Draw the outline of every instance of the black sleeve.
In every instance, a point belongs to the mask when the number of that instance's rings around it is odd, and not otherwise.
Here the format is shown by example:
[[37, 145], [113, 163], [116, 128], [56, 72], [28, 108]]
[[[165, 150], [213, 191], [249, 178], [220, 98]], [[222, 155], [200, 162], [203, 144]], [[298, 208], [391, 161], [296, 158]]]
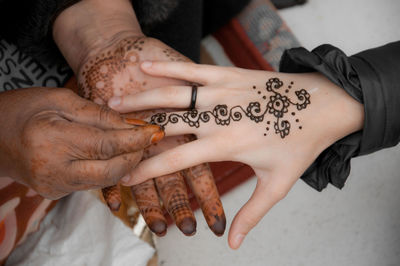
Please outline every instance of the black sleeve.
[[[10, 42], [15, 44], [24, 52], [36, 57], [61, 57], [52, 37], [52, 25], [55, 19], [63, 10], [81, 0], [0, 0], [0, 37], [5, 39]], [[145, 28], [152, 28], [152, 26], [165, 21], [183, 0], [131, 0], [135, 10], [139, 23]]]
[[52, 39], [51, 25], [56, 16], [63, 10], [79, 1], [80, 0], [0, 0], [0, 37], [5, 39], [10, 42], [16, 44], [20, 49], [29, 54], [38, 57], [45, 56], [49, 54], [53, 56], [57, 56], [58, 51]]
[[323, 189], [330, 183], [339, 188], [343, 187], [350, 172], [350, 161], [352, 157], [368, 154], [378, 150], [397, 145], [400, 139], [400, 41], [365, 51], [349, 57], [339, 49], [330, 45], [322, 45], [310, 52], [303, 48], [296, 48], [285, 51], [280, 64], [280, 71], [290, 73], [314, 72], [319, 71], [337, 85], [341, 87], [355, 99], [364, 105], [365, 117], [363, 130], [348, 136], [338, 141], [324, 151], [306, 171], [302, 176], [303, 180], [318, 191]]

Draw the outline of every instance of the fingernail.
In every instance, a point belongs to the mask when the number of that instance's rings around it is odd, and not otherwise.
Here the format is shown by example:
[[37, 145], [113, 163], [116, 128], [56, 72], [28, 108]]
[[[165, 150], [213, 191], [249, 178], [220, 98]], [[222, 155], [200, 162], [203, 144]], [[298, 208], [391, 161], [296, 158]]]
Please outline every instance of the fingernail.
[[196, 220], [194, 220], [190, 217], [185, 217], [180, 223], [178, 226], [179, 229], [187, 236], [191, 236], [195, 235], [196, 231], [197, 224]]
[[235, 249], [239, 248], [245, 236], [244, 234], [237, 234], [234, 238], [234, 245]]
[[159, 142], [162, 138], [163, 140], [164, 135], [165, 135], [164, 131], [161, 131], [154, 133], [152, 136], [150, 141], [152, 145], [153, 144]]
[[150, 68], [152, 66], [152, 62], [150, 61], [147, 61], [143, 62], [141, 66], [144, 68]]
[[215, 235], [220, 236], [221, 236], [224, 234], [226, 226], [226, 220], [224, 212], [221, 216], [217, 215], [217, 214], [214, 216], [216, 220], [216, 222], [210, 226], [211, 230], [213, 231]]
[[122, 178], [121, 179], [121, 183], [126, 184], [130, 181], [130, 175], [127, 175]]
[[166, 234], [167, 230], [167, 226], [165, 222], [160, 220], [154, 220], [149, 226], [152, 232], [153, 232], [159, 236], [164, 236]]
[[125, 122], [129, 124], [143, 126], [148, 124], [147, 122], [139, 119], [125, 118]]
[[108, 207], [109, 205], [110, 210], [115, 212], [118, 211], [119, 211], [121, 204], [121, 202], [116, 201], [112, 202], [108, 201], [110, 202], [107, 202]]
[[117, 96], [113, 96], [115, 97], [110, 98], [108, 102], [109, 107], [111, 107], [112, 108], [117, 106], [120, 105], [121, 101], [121, 97]]

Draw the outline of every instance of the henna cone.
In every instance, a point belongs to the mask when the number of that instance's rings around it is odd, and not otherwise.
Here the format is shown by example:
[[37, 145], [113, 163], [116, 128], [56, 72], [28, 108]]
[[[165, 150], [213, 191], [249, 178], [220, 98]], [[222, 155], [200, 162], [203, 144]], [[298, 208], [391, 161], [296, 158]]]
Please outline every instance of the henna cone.
[[149, 180], [145, 182], [131, 187], [131, 190], [134, 197], [137, 205], [146, 223], [149, 227], [152, 232], [159, 236], [164, 236], [167, 231], [167, 222], [164, 216], [153, 180]]
[[215, 235], [219, 236], [223, 236], [226, 226], [226, 220], [224, 211], [215, 182], [208, 164], [203, 164], [196, 166], [192, 167], [184, 171], [185, 173], [187, 182], [191, 188], [201, 208], [208, 225]]
[[106, 187], [102, 189], [102, 193], [105, 201], [111, 210], [112, 211], [118, 211], [121, 205], [121, 197], [118, 185], [113, 185], [115, 186]]
[[163, 201], [165, 207], [175, 222], [178, 227], [185, 235], [190, 236], [196, 234], [196, 221], [193, 213], [190, 207], [185, 182], [182, 174], [180, 172], [156, 178], [155, 181], [159, 194]]

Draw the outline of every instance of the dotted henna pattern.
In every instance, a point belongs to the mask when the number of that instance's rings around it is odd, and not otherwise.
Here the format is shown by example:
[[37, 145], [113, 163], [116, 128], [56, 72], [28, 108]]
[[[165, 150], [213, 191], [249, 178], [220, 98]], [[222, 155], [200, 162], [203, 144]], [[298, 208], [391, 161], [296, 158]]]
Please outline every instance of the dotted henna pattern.
[[[244, 116], [257, 123], [263, 122], [267, 114], [271, 114], [275, 120], [273, 125], [276, 133], [280, 135], [281, 138], [285, 138], [290, 133], [291, 125], [289, 121], [285, 119], [285, 115], [291, 106], [295, 106], [298, 111], [305, 110], [310, 103], [310, 94], [304, 89], [294, 91], [298, 101], [294, 102], [287, 96], [282, 94], [278, 91], [283, 85], [283, 82], [277, 78], [272, 78], [267, 81], [265, 89], [269, 94], [269, 98], [265, 95], [262, 96], [262, 102], [251, 102], [245, 107], [238, 105], [228, 109], [227, 104], [220, 104], [214, 107], [213, 111], [204, 111], [200, 112], [195, 109], [187, 111], [182, 114], [173, 113], [167, 114], [166, 112], [158, 113], [152, 116], [150, 123], [156, 124], [164, 128], [169, 123], [177, 123], [181, 121], [187, 124], [191, 127], [200, 127], [200, 122], [205, 123], [209, 122], [213, 119], [217, 125], [224, 126], [228, 126], [233, 121], [240, 121]], [[261, 95], [264, 93], [262, 90], [258, 90], [256, 94]], [[291, 89], [294, 84], [292, 81], [288, 88]], [[253, 90], [258, 89], [254, 85]], [[266, 131], [269, 131], [269, 127], [266, 127]], [[302, 125], [297, 128], [302, 129]], [[264, 137], [268, 134], [264, 132]], [[291, 115], [295, 116], [294, 111]], [[300, 122], [297, 118], [296, 122]], [[268, 120], [267, 124], [271, 123]]]
[[[84, 82], [78, 84], [79, 90], [79, 94], [85, 98], [91, 100], [100, 99], [104, 100], [112, 97], [113, 91], [108, 88], [113, 88], [113, 77], [127, 67], [137, 65], [139, 61], [139, 56], [138, 52], [142, 51], [145, 40], [142, 38], [127, 38], [116, 44], [116, 49], [102, 53], [94, 58], [89, 60], [84, 66], [81, 72]], [[134, 83], [133, 79], [131, 82]]]
[[180, 54], [174, 50], [169, 48], [166, 49], [164, 49], [163, 52], [167, 58], [171, 61], [181, 62], [185, 62], [189, 60], [187, 59]]

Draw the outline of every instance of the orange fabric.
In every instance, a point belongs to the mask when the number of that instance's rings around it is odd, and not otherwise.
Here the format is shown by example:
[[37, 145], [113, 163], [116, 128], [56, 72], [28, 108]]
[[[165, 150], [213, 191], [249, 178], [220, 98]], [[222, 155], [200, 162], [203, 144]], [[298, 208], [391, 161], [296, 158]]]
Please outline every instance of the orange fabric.
[[40, 222], [51, 209], [55, 206], [56, 202], [43, 198], [33, 190], [6, 177], [0, 177], [0, 259], [0, 264], [4, 263], [6, 259], [13, 249], [24, 241], [28, 235], [38, 230]]
[[223, 47], [226, 53], [230, 59], [236, 66], [249, 69], [262, 70], [266, 70], [273, 71], [272, 66], [264, 59], [262, 55], [248, 37], [245, 31], [240, 24], [237, 19], [232, 19], [230, 22], [215, 33], [214, 32], [214, 36]]
[[2, 243], [5, 237], [5, 226], [4, 221], [3, 219], [0, 223], [0, 244]]

